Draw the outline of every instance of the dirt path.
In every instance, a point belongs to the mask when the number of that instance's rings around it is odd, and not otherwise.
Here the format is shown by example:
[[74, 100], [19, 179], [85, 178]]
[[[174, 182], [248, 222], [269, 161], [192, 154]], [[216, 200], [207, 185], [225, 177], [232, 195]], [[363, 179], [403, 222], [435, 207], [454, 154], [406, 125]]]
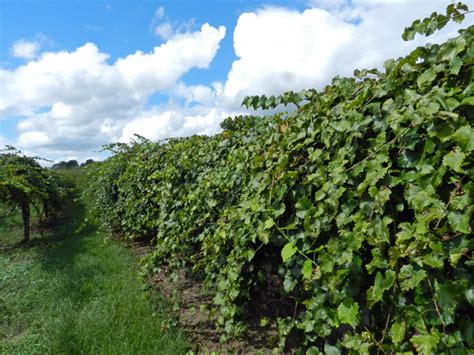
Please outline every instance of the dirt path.
[[[244, 338], [229, 340], [222, 344], [220, 342], [221, 333], [215, 327], [217, 316], [209, 317], [208, 310], [212, 304], [212, 297], [204, 292], [200, 281], [187, 276], [183, 273], [179, 274], [178, 281], [172, 282], [163, 272], [148, 277], [148, 282], [153, 290], [176, 304], [176, 309], [180, 324], [180, 328], [184, 330], [193, 349], [197, 353], [208, 353], [212, 352], [223, 353], [254, 354], [272, 354], [272, 349], [277, 346], [278, 336], [276, 320], [280, 307], [288, 309], [288, 305], [284, 305], [266, 293], [265, 298], [271, 302], [256, 302], [256, 308], [244, 319], [249, 328]], [[130, 245], [136, 257], [142, 258], [152, 251], [152, 247], [148, 243], [135, 242]], [[263, 327], [259, 324], [262, 317], [269, 319], [268, 325]], [[294, 353], [290, 349], [287, 353]]]

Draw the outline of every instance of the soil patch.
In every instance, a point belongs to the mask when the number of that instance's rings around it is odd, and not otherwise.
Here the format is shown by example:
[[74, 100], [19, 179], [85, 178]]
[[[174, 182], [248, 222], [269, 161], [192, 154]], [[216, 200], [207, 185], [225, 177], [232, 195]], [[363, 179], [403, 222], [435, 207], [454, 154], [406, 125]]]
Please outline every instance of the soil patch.
[[[148, 277], [148, 282], [152, 290], [167, 298], [176, 305], [178, 319], [181, 327], [186, 333], [195, 353], [208, 353], [212, 352], [223, 353], [252, 354], [271, 354], [273, 348], [277, 347], [278, 335], [275, 318], [284, 314], [281, 310], [288, 312], [289, 308], [293, 312], [294, 307], [287, 302], [276, 298], [269, 292], [263, 292], [259, 300], [254, 303], [254, 307], [244, 316], [248, 329], [244, 337], [237, 339], [231, 339], [222, 344], [220, 342], [221, 333], [215, 327], [217, 315], [210, 315], [208, 310], [212, 304], [212, 297], [204, 292], [201, 281], [180, 271], [175, 281], [166, 276], [166, 269]], [[129, 243], [136, 258], [141, 258], [152, 252], [152, 247], [147, 241]], [[268, 324], [263, 328], [260, 323], [261, 318], [268, 318]], [[295, 345], [295, 339], [288, 339], [291, 348]], [[292, 349], [288, 349], [288, 353], [295, 353]]]

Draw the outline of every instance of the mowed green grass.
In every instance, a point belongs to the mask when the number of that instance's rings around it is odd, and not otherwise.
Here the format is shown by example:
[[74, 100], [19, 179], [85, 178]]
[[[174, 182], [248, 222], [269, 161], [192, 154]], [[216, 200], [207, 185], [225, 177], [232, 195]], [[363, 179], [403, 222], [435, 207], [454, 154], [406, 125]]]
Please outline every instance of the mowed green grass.
[[187, 345], [183, 334], [174, 328], [169, 306], [163, 301], [143, 290], [143, 282], [139, 279], [136, 263], [128, 250], [114, 242], [105, 240], [93, 227], [81, 225], [82, 213], [78, 210], [72, 212], [68, 218], [42, 236], [35, 232], [30, 244], [25, 246], [15, 245], [21, 238], [21, 227], [15, 219], [0, 219], [0, 354], [186, 354]]

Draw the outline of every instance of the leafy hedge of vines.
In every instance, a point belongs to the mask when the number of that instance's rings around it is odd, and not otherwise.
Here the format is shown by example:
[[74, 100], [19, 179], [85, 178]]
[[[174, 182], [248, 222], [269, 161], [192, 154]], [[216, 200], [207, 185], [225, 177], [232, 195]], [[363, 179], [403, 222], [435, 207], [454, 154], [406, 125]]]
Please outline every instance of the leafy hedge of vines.
[[23, 238], [23, 242], [29, 241], [30, 235], [30, 214], [32, 207], [37, 210], [40, 222], [43, 218], [50, 218], [58, 215], [65, 209], [65, 202], [71, 198], [74, 190], [74, 183], [67, 177], [62, 174], [42, 167], [38, 162], [42, 158], [26, 156], [22, 152], [11, 146], [7, 146], [0, 150], [0, 216], [11, 214], [17, 209], [21, 209], [24, 233]]
[[96, 207], [106, 228], [129, 238], [152, 237], [157, 245], [148, 262], [150, 266], [166, 266], [172, 270], [183, 267], [202, 276], [213, 292], [220, 325], [227, 334], [238, 334], [244, 331], [243, 315], [259, 292], [269, 287], [269, 280], [278, 274], [277, 292], [295, 303], [296, 313], [278, 320], [281, 350], [290, 331], [302, 334], [301, 347], [311, 353], [337, 353], [343, 349], [352, 353], [385, 352], [436, 352], [466, 354], [474, 349], [474, 309], [472, 216], [474, 128], [474, 27], [469, 27], [444, 44], [419, 47], [406, 57], [385, 62], [385, 71], [357, 71], [354, 78], [337, 78], [319, 94], [313, 90], [286, 94], [277, 98], [249, 97], [244, 104], [265, 108], [292, 102], [298, 105], [297, 111], [262, 117], [252, 116], [230, 118], [222, 123], [223, 132], [211, 137], [193, 136], [154, 143], [140, 139], [130, 145], [117, 144], [109, 147], [116, 153], [100, 167], [91, 190], [96, 198]]

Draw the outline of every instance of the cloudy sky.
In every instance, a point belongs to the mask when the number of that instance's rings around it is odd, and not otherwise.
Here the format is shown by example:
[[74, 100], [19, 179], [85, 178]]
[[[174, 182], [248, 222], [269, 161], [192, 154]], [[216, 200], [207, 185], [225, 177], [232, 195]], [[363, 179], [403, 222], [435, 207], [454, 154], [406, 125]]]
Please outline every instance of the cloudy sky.
[[[30, 154], [35, 154], [54, 160], [98, 158], [101, 145], [118, 141], [127, 142], [136, 133], [153, 140], [174, 136], [217, 133], [223, 119], [243, 112], [240, 103], [247, 94], [274, 94], [306, 88], [323, 88], [335, 75], [350, 76], [354, 69], [381, 67], [384, 60], [406, 54], [418, 45], [442, 41], [456, 35], [458, 27], [451, 25], [429, 39], [417, 37], [414, 42], [403, 42], [400, 36], [404, 28], [417, 18], [422, 18], [434, 11], [443, 11], [450, 0], [338, 0], [252, 1], [234, 0], [114, 1], [102, 0], [70, 1], [50, 0], [46, 1], [0, 0], [0, 145], [11, 144]], [[474, 19], [470, 14], [461, 26], [473, 25]]]

